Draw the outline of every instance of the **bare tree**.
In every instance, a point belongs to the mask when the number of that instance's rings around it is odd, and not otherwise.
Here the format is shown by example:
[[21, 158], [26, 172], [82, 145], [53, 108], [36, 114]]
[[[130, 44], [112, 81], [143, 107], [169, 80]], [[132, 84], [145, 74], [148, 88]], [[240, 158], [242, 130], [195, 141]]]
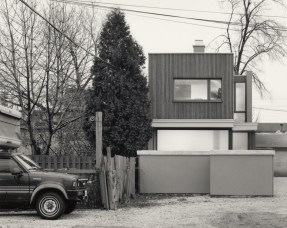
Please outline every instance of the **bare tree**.
[[[97, 39], [97, 33], [95, 15], [94, 13], [89, 13], [81, 9], [67, 8], [65, 4], [57, 4], [51, 3], [47, 9], [43, 13], [47, 19], [51, 24], [44, 21], [40, 18], [32, 11], [24, 5], [13, 1], [4, 0], [3, 9], [1, 13], [6, 25], [0, 32], [0, 72], [1, 82], [8, 92], [7, 101], [9, 104], [20, 107], [23, 113], [23, 119], [27, 126], [29, 133], [31, 144], [35, 154], [43, 153], [48, 154], [52, 148], [53, 138], [64, 134], [56, 134], [73, 122], [73, 126], [83, 118], [84, 102], [83, 96], [86, 88], [90, 83], [91, 77], [90, 70], [94, 57], [90, 53], [96, 53], [95, 46]], [[31, 1], [29, 2], [36, 11], [38, 6]], [[41, 122], [41, 129], [34, 124], [38, 122]], [[57, 28], [57, 30], [51, 25], [52, 24]]]
[[[91, 21], [92, 17], [83, 11], [77, 11], [73, 8], [68, 10], [66, 5], [52, 4], [46, 16], [52, 24], [56, 26], [60, 31], [55, 30], [47, 23], [43, 38], [43, 42], [47, 48], [45, 52], [47, 56], [45, 60], [46, 78], [44, 93], [46, 98], [43, 106], [43, 110], [46, 114], [46, 118], [48, 133], [46, 139], [45, 153], [47, 154], [50, 150], [53, 136], [59, 131], [63, 129], [68, 125], [75, 122], [80, 123], [80, 119], [83, 118], [84, 105], [84, 97], [85, 89], [89, 84], [91, 79], [90, 68], [94, 58], [90, 53], [95, 50], [96, 37], [95, 30], [91, 31]], [[76, 127], [81, 129], [81, 125]], [[70, 37], [67, 40], [66, 36]]]
[[261, 64], [266, 57], [272, 60], [278, 60], [286, 55], [286, 37], [283, 32], [286, 32], [286, 28], [273, 18], [265, 16], [264, 15], [273, 4], [276, 5], [284, 6], [284, 0], [227, 0], [225, 2], [230, 6], [231, 10], [226, 32], [224, 35], [220, 36], [218, 48], [216, 49], [220, 50], [223, 49], [228, 50], [234, 54], [234, 72], [238, 75], [244, 75], [247, 71], [251, 71], [253, 74], [253, 81], [260, 92], [267, 91], [264, 83], [260, 80], [259, 73], [263, 68]]
[[[0, 30], [0, 68], [1, 86], [8, 95], [4, 98], [6, 102], [14, 106], [18, 106], [22, 112], [24, 122], [26, 123], [29, 133], [29, 135], [34, 153], [39, 153], [39, 149], [37, 146], [33, 126], [32, 115], [41, 96], [45, 79], [43, 76], [43, 71], [37, 68], [36, 60], [42, 56], [42, 48], [37, 45], [36, 38], [41, 33], [41, 25], [37, 20], [34, 14], [22, 5], [16, 4], [7, 0], [1, 2], [1, 23], [4, 23]], [[32, 6], [36, 8], [36, 3]]]

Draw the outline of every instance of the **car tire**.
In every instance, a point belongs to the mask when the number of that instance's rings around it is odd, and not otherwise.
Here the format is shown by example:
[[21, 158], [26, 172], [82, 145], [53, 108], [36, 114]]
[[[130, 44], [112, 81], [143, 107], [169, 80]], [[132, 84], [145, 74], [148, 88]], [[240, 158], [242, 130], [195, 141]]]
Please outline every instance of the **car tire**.
[[65, 214], [69, 214], [75, 210], [77, 205], [77, 201], [67, 201], [66, 206], [65, 213], [64, 211]]
[[39, 196], [37, 200], [36, 207], [37, 213], [44, 219], [53, 220], [57, 219], [64, 213], [65, 209], [65, 203], [63, 199], [58, 193], [52, 192], [47, 192], [49, 193], [45, 193]]

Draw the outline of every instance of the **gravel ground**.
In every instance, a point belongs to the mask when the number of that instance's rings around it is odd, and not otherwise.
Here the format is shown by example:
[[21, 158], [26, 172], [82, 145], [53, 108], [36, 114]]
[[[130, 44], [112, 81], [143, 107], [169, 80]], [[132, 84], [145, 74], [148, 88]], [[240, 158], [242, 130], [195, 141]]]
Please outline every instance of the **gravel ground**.
[[40, 219], [34, 211], [6, 212], [0, 212], [0, 228], [44, 228], [49, 227], [62, 228], [67, 227], [71, 228], [112, 227], [163, 227], [224, 228], [245, 227], [249, 228], [258, 227], [270, 228], [272, 227], [283, 228], [287, 227], [287, 178], [276, 178], [274, 183], [275, 193], [274, 197], [212, 197], [208, 196], [180, 195], [175, 196], [165, 195], [140, 195], [128, 205], [126, 205], [115, 211], [107, 211], [98, 209], [92, 210], [77, 210], [69, 215], [64, 215], [61, 219], [54, 221], [48, 221]]

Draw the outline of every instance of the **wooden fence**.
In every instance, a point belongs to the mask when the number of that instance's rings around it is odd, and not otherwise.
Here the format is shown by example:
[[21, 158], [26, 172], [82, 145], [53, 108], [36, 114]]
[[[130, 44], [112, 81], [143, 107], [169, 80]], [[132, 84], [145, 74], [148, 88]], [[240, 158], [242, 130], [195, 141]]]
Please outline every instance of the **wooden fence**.
[[87, 174], [96, 172], [94, 168], [95, 162], [93, 157], [89, 156], [75, 156], [71, 155], [65, 156], [61, 156], [39, 155], [32, 155], [32, 159], [37, 163], [44, 169], [56, 171], [62, 170], [66, 169], [68, 173], [87, 173]]
[[100, 174], [101, 197], [103, 205], [107, 209], [113, 209], [111, 210], [117, 209], [118, 204], [121, 202], [128, 201], [131, 197], [135, 197], [135, 158], [130, 158], [119, 156], [111, 157], [111, 152], [109, 147], [107, 150], [107, 156], [102, 157], [101, 169]]

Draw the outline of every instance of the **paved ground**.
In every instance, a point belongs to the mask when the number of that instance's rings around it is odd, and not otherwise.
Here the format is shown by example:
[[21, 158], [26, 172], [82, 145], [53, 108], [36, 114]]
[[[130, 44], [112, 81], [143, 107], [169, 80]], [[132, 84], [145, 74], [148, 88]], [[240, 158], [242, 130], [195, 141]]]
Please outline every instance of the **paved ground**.
[[169, 227], [228, 228], [245, 227], [250, 228], [259, 227], [270, 228], [272, 227], [283, 228], [287, 227], [287, 178], [275, 178], [275, 197], [260, 197], [240, 198], [224, 197], [216, 198], [208, 196], [196, 196], [180, 195], [172, 197], [168, 195], [141, 195], [128, 206], [115, 211], [95, 210], [78, 210], [71, 214], [63, 216], [61, 219], [54, 221], [46, 221], [39, 218], [35, 212], [28, 211], [14, 212], [0, 212], [0, 228], [45, 228], [49, 227], [66, 228], [71, 228], [130, 227]]

